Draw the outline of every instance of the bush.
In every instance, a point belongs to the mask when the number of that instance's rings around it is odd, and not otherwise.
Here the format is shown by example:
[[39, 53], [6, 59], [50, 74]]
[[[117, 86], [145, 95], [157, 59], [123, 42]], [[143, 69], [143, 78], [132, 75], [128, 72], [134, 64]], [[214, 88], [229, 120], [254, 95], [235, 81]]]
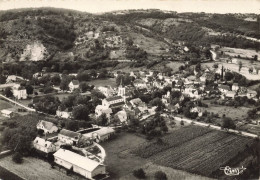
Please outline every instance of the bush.
[[133, 173], [134, 176], [139, 179], [144, 179], [146, 176], [144, 171], [141, 167], [140, 169], [134, 170]]
[[12, 159], [15, 163], [20, 164], [22, 163], [23, 159], [22, 160], [22, 155], [18, 152], [17, 152], [13, 154]]
[[180, 123], [183, 127], [184, 124], [184, 121], [182, 119]]
[[154, 174], [155, 180], [167, 180], [167, 176], [164, 172], [160, 171], [155, 172], [155, 176]]

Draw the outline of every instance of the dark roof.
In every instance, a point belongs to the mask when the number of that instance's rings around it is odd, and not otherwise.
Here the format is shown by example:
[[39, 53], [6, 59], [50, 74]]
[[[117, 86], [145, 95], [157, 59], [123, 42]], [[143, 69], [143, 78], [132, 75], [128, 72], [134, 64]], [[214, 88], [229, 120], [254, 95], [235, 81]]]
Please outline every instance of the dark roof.
[[238, 86], [238, 83], [233, 83], [233, 86]]
[[73, 138], [78, 137], [82, 134], [68, 130], [64, 129], [62, 129], [59, 134], [69, 137]]
[[72, 84], [75, 85], [79, 85], [79, 81], [77, 80], [72, 80]]
[[124, 102], [120, 102], [118, 103], [112, 104], [108, 107], [112, 108], [124, 105], [126, 103]]
[[106, 98], [107, 101], [112, 101], [120, 99], [122, 99], [122, 97], [120, 96], [116, 96], [112, 97]]
[[227, 85], [220, 85], [219, 88], [224, 89], [229, 91], [230, 89], [231, 88]]

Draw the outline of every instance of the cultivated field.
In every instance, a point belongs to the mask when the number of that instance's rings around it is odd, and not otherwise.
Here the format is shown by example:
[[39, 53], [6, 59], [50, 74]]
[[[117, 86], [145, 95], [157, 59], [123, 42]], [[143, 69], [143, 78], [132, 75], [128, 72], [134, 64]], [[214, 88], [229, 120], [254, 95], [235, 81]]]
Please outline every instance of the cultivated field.
[[140, 146], [135, 150], [136, 154], [142, 157], [147, 158], [153, 162], [160, 165], [182, 170], [188, 171], [192, 173], [200, 174], [204, 176], [209, 176], [220, 167], [226, 165], [230, 160], [236, 156], [246, 148], [246, 145], [250, 145], [253, 143], [253, 139], [246, 138], [244, 137], [231, 134], [224, 132], [212, 130], [206, 128], [194, 126], [191, 125], [178, 130], [174, 133], [169, 134], [169, 135], [162, 138], [163, 142], [159, 144], [154, 142]]
[[24, 158], [24, 160], [22, 164], [17, 164], [12, 161], [12, 156], [9, 156], [4, 158], [0, 159], [0, 166], [1, 166], [7, 169], [21, 177], [28, 180], [72, 180], [73, 178], [58, 170], [54, 169], [51, 168], [50, 164], [40, 159], [29, 157]]

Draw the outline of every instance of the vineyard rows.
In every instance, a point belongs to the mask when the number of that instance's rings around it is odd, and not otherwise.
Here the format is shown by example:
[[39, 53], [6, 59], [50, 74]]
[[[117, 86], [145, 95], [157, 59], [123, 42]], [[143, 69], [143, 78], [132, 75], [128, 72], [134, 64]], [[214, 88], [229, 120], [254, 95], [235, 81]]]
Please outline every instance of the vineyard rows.
[[197, 173], [202, 175], [209, 176], [215, 171], [219, 169], [222, 165], [226, 165], [230, 159], [234, 158], [238, 153], [246, 148], [246, 145], [251, 145], [253, 142], [253, 140], [248, 138], [230, 134], [223, 132], [217, 131], [213, 131], [204, 136], [197, 137], [191, 140], [184, 143], [177, 147], [173, 147], [167, 150], [160, 153], [156, 154], [150, 158], [154, 162], [161, 165], [170, 167], [189, 171], [193, 173]]
[[175, 131], [172, 133], [162, 138], [162, 143], [159, 143], [155, 141], [151, 143], [149, 143], [143, 144], [132, 151], [135, 154], [143, 158], [148, 158], [154, 155], [171, 148], [173, 147], [174, 148], [180, 145], [193, 139], [204, 135], [213, 131], [210, 129], [198, 126], [194, 126], [190, 125], [192, 126], [188, 126]]

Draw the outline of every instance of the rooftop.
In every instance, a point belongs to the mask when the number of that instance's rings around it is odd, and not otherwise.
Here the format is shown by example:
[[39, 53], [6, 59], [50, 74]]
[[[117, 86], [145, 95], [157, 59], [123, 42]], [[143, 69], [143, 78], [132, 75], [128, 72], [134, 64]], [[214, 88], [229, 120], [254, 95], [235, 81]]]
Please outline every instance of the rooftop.
[[88, 158], [75, 153], [68, 150], [63, 149], [59, 149], [55, 154], [54, 152], [54, 157], [57, 157], [72, 164], [77, 166], [90, 172], [91, 172], [95, 169], [100, 165], [102, 165], [99, 162], [92, 160]]
[[107, 101], [112, 101], [116, 100], [123, 99], [121, 96], [116, 96], [112, 97], [106, 98]]

